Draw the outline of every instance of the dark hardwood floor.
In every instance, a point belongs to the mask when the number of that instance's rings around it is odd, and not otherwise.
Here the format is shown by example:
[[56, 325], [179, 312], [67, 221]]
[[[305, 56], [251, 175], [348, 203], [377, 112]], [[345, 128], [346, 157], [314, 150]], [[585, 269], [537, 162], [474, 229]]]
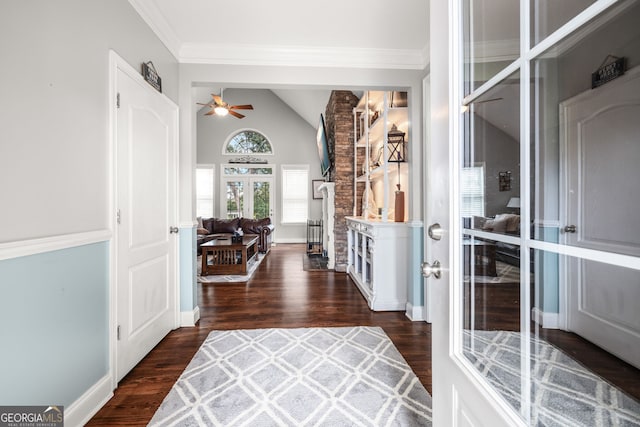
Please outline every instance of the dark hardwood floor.
[[431, 394], [431, 326], [423, 322], [411, 322], [403, 312], [371, 312], [364, 299], [346, 274], [327, 271], [303, 271], [302, 265], [305, 245], [275, 245], [248, 283], [198, 285], [201, 318], [195, 328], [181, 328], [173, 331], [121, 381], [113, 397], [89, 422], [89, 426], [146, 425], [172, 386], [211, 330], [349, 326], [379, 326], [385, 331], [427, 389]]
[[[421, 322], [410, 322], [403, 312], [372, 312], [355, 286], [346, 274], [326, 271], [303, 271], [304, 245], [283, 244], [273, 248], [252, 279], [246, 283], [197, 285], [201, 318], [196, 327], [178, 329], [172, 332], [137, 366], [121, 381], [113, 397], [87, 425], [93, 426], [146, 425], [168, 392], [211, 330], [271, 328], [354, 326], [358, 325], [382, 327], [417, 375], [428, 391], [432, 394], [431, 371], [431, 325]], [[585, 340], [573, 334], [556, 330], [536, 330], [540, 336], [565, 351], [569, 355], [630, 395], [640, 400], [640, 370], [628, 365]], [[476, 294], [476, 328], [519, 330], [519, 296], [516, 285], [509, 286], [491, 286]]]

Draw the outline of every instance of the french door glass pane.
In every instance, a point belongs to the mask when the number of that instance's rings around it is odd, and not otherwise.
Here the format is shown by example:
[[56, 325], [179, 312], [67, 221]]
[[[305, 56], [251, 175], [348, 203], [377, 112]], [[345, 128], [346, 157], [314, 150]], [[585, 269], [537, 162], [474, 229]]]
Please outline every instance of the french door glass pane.
[[531, 0], [530, 4], [531, 16], [531, 44], [535, 45], [566, 23], [595, 2], [595, 0]]
[[244, 181], [228, 181], [226, 184], [226, 204], [227, 218], [237, 218], [243, 216], [244, 202]]
[[[640, 271], [540, 250], [536, 250], [532, 259], [535, 281], [532, 279], [533, 295], [531, 299], [530, 372], [531, 402], [551, 402], [561, 395], [560, 404], [533, 406], [531, 416], [532, 424], [543, 425], [629, 425], [640, 424], [640, 370], [636, 368], [640, 363], [640, 334], [640, 318], [637, 314], [640, 297]], [[558, 324], [562, 319], [566, 319], [566, 328]], [[560, 393], [569, 387], [570, 393]], [[581, 408], [572, 411], [566, 408]]]
[[468, 94], [502, 70], [519, 56], [520, 33], [519, 2], [511, 0], [463, 0], [463, 4], [464, 76], [464, 95]]
[[520, 85], [517, 73], [494, 87], [471, 104], [464, 117], [465, 135], [463, 166], [461, 173], [461, 212], [465, 225], [491, 232], [519, 236], [520, 158], [520, 126], [519, 121]]
[[[640, 255], [640, 229], [637, 225], [637, 209], [640, 205], [640, 170], [638, 166], [640, 159], [640, 119], [640, 6], [640, 2], [624, 2], [587, 25], [594, 30], [585, 36], [582, 28], [566, 41], [553, 47], [531, 65], [535, 84], [532, 106], [536, 127], [531, 144], [536, 156], [536, 166], [532, 168], [532, 188], [535, 200], [533, 211], [536, 227], [535, 238], [550, 242], [631, 255]], [[604, 63], [613, 63], [616, 59], [610, 55], [625, 59], [626, 74], [592, 89], [592, 74]]]
[[521, 310], [520, 297], [520, 275], [519, 246], [487, 239], [465, 236], [462, 241], [463, 269], [463, 295], [465, 301], [463, 315], [463, 354], [473, 364], [516, 410], [520, 410], [522, 398], [521, 354], [520, 317]]
[[266, 218], [270, 216], [271, 207], [270, 206], [270, 182], [253, 181], [253, 218], [261, 219], [262, 218]]

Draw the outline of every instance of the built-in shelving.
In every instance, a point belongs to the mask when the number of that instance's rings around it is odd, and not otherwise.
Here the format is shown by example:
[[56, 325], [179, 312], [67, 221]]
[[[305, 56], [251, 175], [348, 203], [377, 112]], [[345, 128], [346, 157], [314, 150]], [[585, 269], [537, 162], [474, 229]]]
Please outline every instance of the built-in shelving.
[[[354, 163], [354, 203], [353, 212], [354, 216], [359, 214], [366, 220], [393, 221], [393, 197], [398, 181], [405, 192], [408, 187], [408, 163], [399, 163], [388, 163], [389, 151], [387, 136], [393, 125], [405, 133], [405, 141], [409, 141], [409, 130], [408, 109], [406, 105], [406, 92], [378, 91], [366, 91], [353, 111], [354, 123], [354, 130], [356, 137]], [[362, 212], [361, 205], [369, 206], [368, 199], [364, 200], [367, 187], [370, 188], [376, 205], [372, 212]], [[398, 106], [398, 99], [404, 100], [405, 105]], [[406, 199], [404, 213], [409, 212]]]

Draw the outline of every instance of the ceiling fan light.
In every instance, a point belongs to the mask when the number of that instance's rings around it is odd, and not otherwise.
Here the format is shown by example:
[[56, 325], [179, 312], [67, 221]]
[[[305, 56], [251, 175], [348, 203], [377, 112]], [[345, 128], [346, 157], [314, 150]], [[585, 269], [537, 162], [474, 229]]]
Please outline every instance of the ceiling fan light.
[[216, 106], [214, 109], [216, 115], [222, 116], [226, 116], [229, 112], [229, 110], [223, 106]]

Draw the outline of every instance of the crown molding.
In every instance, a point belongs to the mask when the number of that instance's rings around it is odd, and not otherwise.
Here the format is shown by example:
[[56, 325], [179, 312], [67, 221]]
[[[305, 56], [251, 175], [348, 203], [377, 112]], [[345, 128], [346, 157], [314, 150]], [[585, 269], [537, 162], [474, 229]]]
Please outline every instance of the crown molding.
[[424, 69], [429, 57], [425, 55], [426, 49], [372, 49], [313, 47], [274, 46], [201, 44], [197, 43], [183, 43], [178, 58], [180, 63], [231, 65], [283, 66], [337, 67], [350, 68], [411, 69], [420, 70]]
[[[520, 51], [520, 39], [512, 39], [510, 40], [498, 40], [477, 42], [473, 43], [473, 56], [476, 63], [496, 62], [505, 61], [512, 61], [518, 58]], [[465, 57], [469, 59], [471, 52], [468, 51], [468, 44], [465, 48]]]
[[171, 26], [169, 24], [162, 13], [158, 9], [153, 2], [141, 0], [128, 0], [131, 5], [177, 60], [179, 57], [180, 47], [182, 43]]

